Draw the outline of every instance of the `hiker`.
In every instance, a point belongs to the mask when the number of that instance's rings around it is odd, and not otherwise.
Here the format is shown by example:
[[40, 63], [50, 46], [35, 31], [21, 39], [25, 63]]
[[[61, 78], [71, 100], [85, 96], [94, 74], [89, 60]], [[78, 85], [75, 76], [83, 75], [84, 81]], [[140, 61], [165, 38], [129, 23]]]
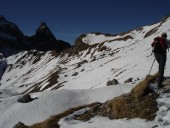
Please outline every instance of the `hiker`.
[[164, 79], [164, 70], [166, 62], [166, 56], [167, 50], [169, 46], [167, 43], [167, 35], [166, 33], [162, 33], [161, 36], [162, 37], [156, 37], [151, 45], [153, 47], [153, 51], [155, 58], [157, 61], [159, 65], [159, 72], [158, 83], [158, 87], [161, 88], [163, 87], [162, 83]]

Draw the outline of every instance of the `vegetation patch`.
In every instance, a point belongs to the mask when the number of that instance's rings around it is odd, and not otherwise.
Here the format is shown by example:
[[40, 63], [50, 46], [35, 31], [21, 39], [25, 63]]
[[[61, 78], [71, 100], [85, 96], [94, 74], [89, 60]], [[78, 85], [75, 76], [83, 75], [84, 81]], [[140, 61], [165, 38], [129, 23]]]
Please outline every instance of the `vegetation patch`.
[[107, 37], [113, 37], [118, 35], [119, 34], [115, 34], [105, 33], [97, 32], [93, 32], [90, 34], [101, 35], [105, 35]]
[[44, 87], [42, 91], [47, 89], [48, 88], [52, 87], [54, 84], [58, 83], [58, 81], [59, 75], [58, 75], [60, 71], [58, 69], [56, 72], [52, 73], [52, 74], [49, 79], [48, 81], [49, 83], [45, 88]]
[[158, 30], [159, 26], [157, 27], [156, 27], [152, 29], [145, 34], [144, 38], [146, 38], [151, 35], [153, 34]]
[[[42, 83], [38, 83], [34, 85], [29, 89], [23, 92], [24, 95], [26, 92], [32, 93], [35, 92], [39, 92], [41, 88], [41, 87], [38, 86]], [[31, 90], [31, 91], [28, 90], [32, 89]]]
[[68, 110], [64, 111], [64, 112], [54, 116], [49, 117], [48, 119], [40, 123], [35, 124], [31, 126], [27, 126], [24, 128], [60, 128], [60, 125], [59, 127], [58, 122], [61, 118], [66, 117], [66, 116], [71, 114], [74, 113], [74, 112], [87, 107], [91, 107], [99, 104], [101, 103], [96, 102], [88, 105], [83, 105], [75, 108], [71, 108]]

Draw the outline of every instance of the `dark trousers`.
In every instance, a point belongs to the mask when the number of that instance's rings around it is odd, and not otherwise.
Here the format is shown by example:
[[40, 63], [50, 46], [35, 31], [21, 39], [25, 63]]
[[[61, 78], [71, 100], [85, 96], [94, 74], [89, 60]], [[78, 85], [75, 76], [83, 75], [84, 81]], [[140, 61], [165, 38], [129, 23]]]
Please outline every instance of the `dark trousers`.
[[153, 54], [155, 55], [155, 59], [156, 59], [159, 65], [159, 75], [158, 82], [158, 86], [161, 86], [162, 81], [163, 83], [164, 77], [164, 70], [166, 62], [166, 53], [162, 53], [164, 54]]

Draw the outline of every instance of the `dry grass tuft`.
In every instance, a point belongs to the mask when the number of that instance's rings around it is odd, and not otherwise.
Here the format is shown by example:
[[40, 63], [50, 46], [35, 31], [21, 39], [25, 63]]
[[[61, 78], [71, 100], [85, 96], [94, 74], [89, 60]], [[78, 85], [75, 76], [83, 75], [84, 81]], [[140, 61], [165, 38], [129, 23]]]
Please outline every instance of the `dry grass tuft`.
[[153, 120], [154, 119], [156, 115], [155, 114], [157, 111], [157, 101], [152, 99], [156, 99], [156, 95], [148, 95], [144, 97], [143, 98], [142, 100], [138, 101], [137, 101], [130, 95], [126, 97], [119, 97], [112, 100], [109, 104], [109, 105], [111, 109], [111, 118], [117, 119], [122, 118], [129, 118], [127, 119], [136, 118], [140, 118], [149, 120]]
[[155, 80], [156, 80], [157, 76], [158, 78], [158, 73], [154, 74], [156, 75], [150, 76], [146, 76], [146, 78], [138, 84], [132, 89], [131, 94], [133, 96], [137, 99], [139, 99], [144, 96], [148, 94], [151, 90], [149, 88], [149, 84]]
[[60, 114], [52, 116], [43, 122], [35, 124], [31, 126], [28, 126], [28, 128], [59, 128], [60, 126], [59, 127], [58, 122], [61, 118], [65, 117], [70, 114], [74, 113], [74, 112], [84, 108], [93, 106], [101, 103], [96, 102], [88, 105], [84, 105], [74, 108], [70, 108], [72, 109], [67, 110], [64, 112]]
[[156, 98], [157, 100], [158, 95], [152, 92], [149, 88], [149, 83], [153, 82], [156, 78], [157, 78], [158, 74], [156, 74], [152, 76], [147, 76], [144, 80], [134, 87], [130, 93], [129, 94], [120, 96], [108, 102], [107, 105], [111, 110], [111, 118], [117, 119], [118, 118], [129, 118], [127, 119], [134, 118], [140, 118], [149, 120], [153, 120], [155, 118], [157, 110], [158, 110], [157, 105]]

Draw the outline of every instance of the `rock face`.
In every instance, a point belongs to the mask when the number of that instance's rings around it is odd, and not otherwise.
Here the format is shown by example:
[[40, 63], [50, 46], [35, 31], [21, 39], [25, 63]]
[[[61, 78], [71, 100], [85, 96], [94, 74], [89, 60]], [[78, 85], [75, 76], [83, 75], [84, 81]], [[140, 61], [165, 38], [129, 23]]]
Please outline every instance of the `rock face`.
[[[7, 66], [7, 61], [6, 60], [0, 52], [0, 81], [1, 79], [3, 74]], [[1, 84], [0, 83], [0, 85], [1, 85]]]
[[39, 38], [43, 40], [47, 40], [56, 41], [56, 39], [54, 35], [52, 33], [48, 27], [45, 22], [42, 22], [39, 27], [36, 31], [36, 35], [38, 39]]
[[56, 50], [57, 52], [61, 52], [63, 50], [71, 47], [71, 45], [70, 44], [66, 42], [61, 40], [57, 40], [53, 34], [47, 26], [45, 22], [42, 22], [36, 31], [36, 34], [30, 37], [24, 35], [22, 32], [15, 24], [8, 21], [2, 16], [0, 16], [0, 53], [1, 53], [6, 57], [17, 53], [24, 50], [29, 50], [34, 49], [43, 51]]
[[4, 34], [5, 36], [5, 33], [7, 38], [7, 34], [8, 35], [14, 38], [15, 37], [19, 39], [20, 37], [21, 39], [25, 36], [24, 35], [20, 30], [15, 24], [10, 22], [5, 19], [5, 17], [1, 16], [0, 17], [0, 30], [1, 34], [0, 33], [1, 38], [5, 38], [2, 36]]
[[36, 31], [36, 34], [30, 37], [29, 39], [31, 43], [30, 47], [33, 49], [45, 51], [48, 50], [57, 50], [55, 51], [60, 52], [64, 49], [70, 48], [71, 46], [70, 44], [66, 42], [61, 40], [57, 40], [51, 31], [48, 27], [45, 22], [42, 22]]
[[25, 37], [24, 35], [16, 25], [8, 21], [2, 16], [0, 16], [0, 52], [4, 54], [5, 57], [6, 55], [6, 57], [12, 54], [14, 54], [18, 52], [23, 49], [27, 49], [27, 45], [24, 43]]
[[85, 44], [82, 40], [82, 38], [86, 36], [87, 35], [83, 34], [79, 36], [75, 41], [74, 48], [73, 46], [71, 50], [70, 48], [69, 54], [72, 55], [78, 54], [79, 52], [84, 50], [88, 48], [90, 48], [88, 44]]

